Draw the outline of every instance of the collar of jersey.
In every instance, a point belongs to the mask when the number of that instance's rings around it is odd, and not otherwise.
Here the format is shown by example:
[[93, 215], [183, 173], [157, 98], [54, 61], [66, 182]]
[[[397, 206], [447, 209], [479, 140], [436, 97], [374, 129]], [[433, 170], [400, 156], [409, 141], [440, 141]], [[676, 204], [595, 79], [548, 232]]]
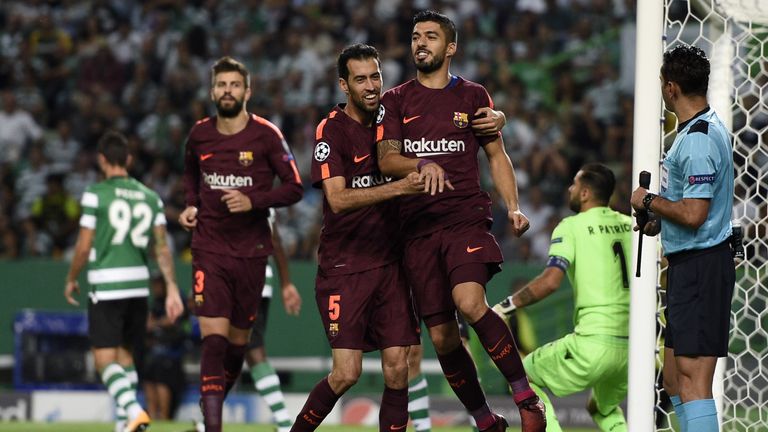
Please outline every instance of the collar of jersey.
[[710, 106], [708, 104], [704, 109], [695, 114], [692, 118], [686, 121], [679, 124], [677, 130], [677, 132], [679, 132], [689, 125], [696, 119], [710, 110]]

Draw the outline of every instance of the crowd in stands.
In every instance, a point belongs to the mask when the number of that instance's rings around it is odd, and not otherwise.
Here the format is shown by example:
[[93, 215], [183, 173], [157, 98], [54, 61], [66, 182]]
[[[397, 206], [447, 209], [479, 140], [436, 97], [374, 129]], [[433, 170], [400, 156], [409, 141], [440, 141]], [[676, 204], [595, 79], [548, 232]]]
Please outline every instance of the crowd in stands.
[[506, 211], [498, 207], [494, 230], [508, 260], [539, 262], [546, 256], [552, 227], [567, 213], [566, 189], [579, 166], [588, 161], [608, 162], [620, 178], [613, 207], [629, 213], [633, 118], [635, 6], [634, 0], [157, 0], [137, 2], [115, 0], [3, 0], [0, 9], [0, 257], [8, 259], [41, 256], [64, 258], [75, 243], [81, 191], [97, 179], [95, 143], [106, 129], [117, 129], [129, 136], [136, 160], [130, 172], [162, 196], [175, 252], [185, 257], [191, 237], [176, 222], [185, 200], [180, 180], [185, 136], [195, 121], [215, 113], [209, 97], [211, 63], [226, 54], [244, 61], [252, 73], [253, 95], [248, 109], [281, 127], [298, 160], [306, 191], [303, 201], [279, 213], [282, 237], [292, 257], [313, 259], [319, 230], [322, 197], [308, 179], [316, 125], [342, 97], [336, 72], [336, 55], [348, 44], [362, 42], [378, 47], [386, 89], [414, 76], [409, 43], [414, 11], [429, 8], [444, 12], [458, 24], [459, 48], [451, 72], [487, 86], [497, 108], [505, 112], [504, 142], [517, 171], [523, 210], [531, 220], [532, 230], [520, 240], [507, 235]]

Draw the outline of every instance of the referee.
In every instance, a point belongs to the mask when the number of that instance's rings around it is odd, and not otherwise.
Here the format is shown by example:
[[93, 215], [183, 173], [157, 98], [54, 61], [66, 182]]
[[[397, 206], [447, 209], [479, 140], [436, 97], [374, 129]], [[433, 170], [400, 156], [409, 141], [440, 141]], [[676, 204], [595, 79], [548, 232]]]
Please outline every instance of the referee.
[[734, 191], [734, 181], [731, 137], [719, 118], [709, 106], [706, 98], [710, 65], [703, 51], [696, 47], [681, 45], [664, 53], [661, 71], [661, 89], [666, 108], [674, 113], [678, 119], [677, 135], [663, 162], [660, 192], [658, 196], [639, 186], [633, 193], [630, 201], [634, 209], [652, 211], [659, 218], [646, 225], [645, 234], [654, 235], [661, 231], [662, 246], [669, 263], [667, 274], [667, 326], [663, 369], [664, 387], [670, 396], [683, 431], [708, 432], [718, 431], [717, 413], [711, 390], [717, 358], [727, 356], [731, 298], [734, 290], [735, 272], [729, 241], [731, 234], [730, 220]]
[[588, 389], [591, 391], [587, 409], [597, 426], [604, 431], [627, 432], [627, 424], [620, 404], [627, 396], [629, 299], [629, 265], [628, 258], [631, 246], [631, 217], [612, 210], [608, 205], [615, 186], [615, 177], [612, 171], [602, 164], [590, 163], [580, 167], [569, 189], [569, 208], [578, 214], [563, 219], [552, 232], [548, 261], [543, 272], [510, 297], [493, 307], [496, 312], [510, 318], [515, 310], [537, 302], [555, 292], [566, 275], [574, 289], [574, 331], [535, 350], [524, 359], [524, 367], [532, 386], [546, 406], [547, 432], [562, 432], [552, 404], [542, 389], [547, 388], [558, 398]]

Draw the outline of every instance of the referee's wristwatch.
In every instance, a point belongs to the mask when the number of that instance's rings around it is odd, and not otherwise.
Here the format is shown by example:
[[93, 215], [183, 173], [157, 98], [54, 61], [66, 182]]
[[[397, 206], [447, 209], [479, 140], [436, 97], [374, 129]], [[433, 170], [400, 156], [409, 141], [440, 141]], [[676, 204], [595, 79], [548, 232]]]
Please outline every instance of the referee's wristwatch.
[[648, 211], [652, 211], [650, 207], [653, 200], [657, 198], [659, 196], [658, 195], [648, 192], [644, 197], [642, 203], [643, 203], [643, 207]]

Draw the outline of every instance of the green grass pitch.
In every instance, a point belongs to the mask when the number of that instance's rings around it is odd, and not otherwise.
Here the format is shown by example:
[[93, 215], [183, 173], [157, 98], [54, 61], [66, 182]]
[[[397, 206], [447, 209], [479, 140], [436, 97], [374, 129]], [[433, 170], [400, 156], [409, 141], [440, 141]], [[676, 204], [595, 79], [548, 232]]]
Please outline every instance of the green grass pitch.
[[[60, 423], [0, 422], [0, 430], [6, 432], [113, 432], [113, 423]], [[186, 432], [191, 431], [192, 427], [191, 423], [171, 422], [159, 422], [153, 422], [149, 432]], [[274, 432], [274, 426], [262, 424], [229, 424], [224, 427], [225, 432]], [[377, 432], [377, 427], [335, 426], [321, 426], [317, 431], [324, 432]], [[433, 428], [433, 432], [471, 432], [471, 427], [439, 427]], [[598, 429], [564, 429], [564, 432], [593, 432]], [[413, 431], [410, 427], [407, 431]]]

